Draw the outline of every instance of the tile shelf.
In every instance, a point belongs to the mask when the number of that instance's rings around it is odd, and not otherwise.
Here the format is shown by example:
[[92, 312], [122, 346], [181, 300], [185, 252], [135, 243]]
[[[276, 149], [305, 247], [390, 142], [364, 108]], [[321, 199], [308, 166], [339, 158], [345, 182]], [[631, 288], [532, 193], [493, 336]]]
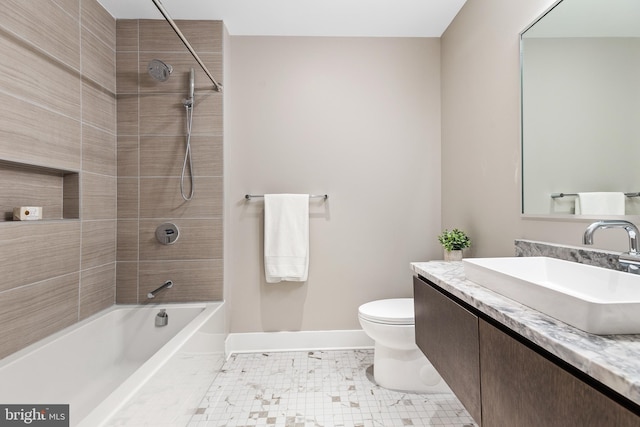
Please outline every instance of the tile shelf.
[[79, 219], [79, 212], [80, 202], [79, 171], [69, 170], [0, 159], [0, 213], [1, 211], [0, 222], [8, 222], [13, 220], [13, 208], [19, 206], [43, 206], [43, 221]]

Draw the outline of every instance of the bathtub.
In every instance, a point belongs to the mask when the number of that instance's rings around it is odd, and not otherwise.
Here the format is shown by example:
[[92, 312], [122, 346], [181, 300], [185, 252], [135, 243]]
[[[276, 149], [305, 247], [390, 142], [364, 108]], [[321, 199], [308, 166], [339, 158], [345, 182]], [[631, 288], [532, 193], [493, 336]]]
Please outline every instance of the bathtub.
[[[224, 361], [224, 342], [225, 336], [224, 303], [163, 304], [142, 306], [114, 306], [32, 345], [0, 361], [0, 404], [69, 404], [71, 426], [94, 427], [106, 425], [126, 409], [127, 404], [144, 392], [145, 385], [161, 375], [193, 376], [201, 382], [202, 396]], [[142, 414], [138, 406], [137, 415], [151, 417], [162, 409], [166, 410], [166, 403], [160, 397], [151, 399], [158, 407], [146, 407], [147, 414]], [[169, 317], [167, 326], [155, 327], [155, 318], [160, 309], [165, 309]], [[171, 405], [177, 405], [179, 396], [173, 395]], [[184, 403], [193, 410], [198, 402]], [[192, 400], [203, 397], [190, 395]], [[192, 368], [199, 372], [188, 372]], [[118, 424], [126, 424], [120, 419]], [[173, 406], [174, 411], [180, 406]], [[148, 400], [146, 395], [141, 399]]]

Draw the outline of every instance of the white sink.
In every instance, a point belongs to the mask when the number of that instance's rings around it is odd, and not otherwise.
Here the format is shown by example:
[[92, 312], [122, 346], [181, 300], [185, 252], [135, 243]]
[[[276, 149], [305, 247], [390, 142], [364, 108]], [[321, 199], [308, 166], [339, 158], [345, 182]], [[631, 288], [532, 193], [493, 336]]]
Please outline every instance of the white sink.
[[585, 331], [599, 335], [640, 333], [640, 276], [623, 272], [545, 257], [507, 257], [503, 258], [476, 258], [462, 259], [467, 279], [507, 297]]

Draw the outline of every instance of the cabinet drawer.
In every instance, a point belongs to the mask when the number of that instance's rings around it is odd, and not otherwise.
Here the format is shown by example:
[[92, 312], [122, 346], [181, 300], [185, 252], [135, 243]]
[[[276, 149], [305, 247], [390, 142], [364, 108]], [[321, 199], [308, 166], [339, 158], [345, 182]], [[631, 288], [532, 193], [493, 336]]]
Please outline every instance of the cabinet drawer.
[[416, 343], [450, 387], [467, 410], [477, 423], [481, 424], [481, 411], [479, 351], [478, 317], [448, 298], [421, 278], [414, 276], [414, 291], [416, 338]]
[[479, 327], [481, 340], [482, 382], [482, 404], [483, 426], [488, 427], [517, 426], [522, 427], [569, 427], [602, 426], [630, 427], [640, 425], [640, 421], [636, 415], [601, 393], [578, 379], [531, 349], [481, 319]]

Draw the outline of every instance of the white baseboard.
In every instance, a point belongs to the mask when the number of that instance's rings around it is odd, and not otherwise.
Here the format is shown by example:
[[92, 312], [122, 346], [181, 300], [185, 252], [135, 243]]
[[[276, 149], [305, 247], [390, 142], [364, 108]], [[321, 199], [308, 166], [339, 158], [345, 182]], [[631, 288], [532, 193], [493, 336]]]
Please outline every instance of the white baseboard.
[[290, 351], [328, 350], [351, 349], [368, 349], [373, 348], [374, 344], [373, 340], [367, 336], [363, 330], [334, 330], [332, 331], [300, 331], [290, 332], [286, 331], [278, 332], [240, 333], [231, 333], [227, 336], [225, 347], [227, 356], [234, 353], [263, 352]]

